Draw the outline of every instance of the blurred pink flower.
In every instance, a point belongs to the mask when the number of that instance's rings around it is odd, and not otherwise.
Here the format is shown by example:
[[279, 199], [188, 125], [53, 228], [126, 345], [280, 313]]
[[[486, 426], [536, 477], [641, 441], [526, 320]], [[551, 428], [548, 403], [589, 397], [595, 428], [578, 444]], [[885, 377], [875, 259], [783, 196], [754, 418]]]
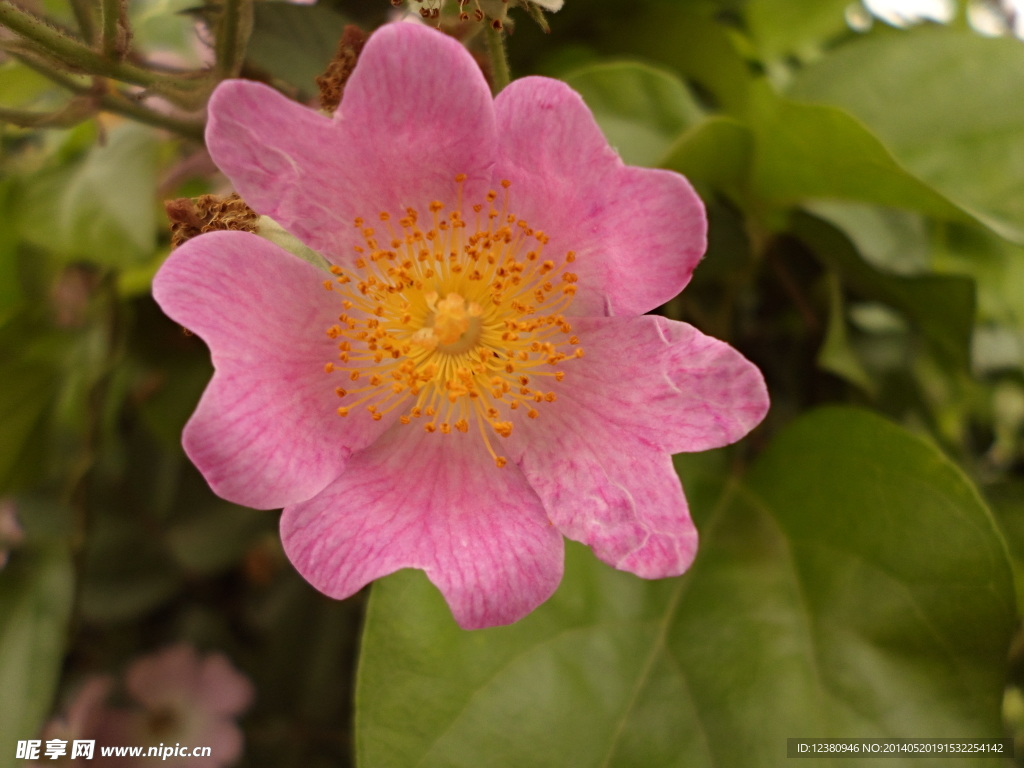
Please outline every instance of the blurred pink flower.
[[16, 513], [16, 505], [12, 499], [0, 499], [0, 569], [6, 565], [10, 550], [20, 544], [24, 538], [24, 533], [18, 521]]
[[426, 26], [391, 23], [370, 37], [332, 120], [256, 82], [230, 81], [220, 84], [209, 105], [208, 148], [247, 203], [331, 261], [334, 278], [252, 233], [215, 232], [190, 240], [172, 254], [154, 281], [154, 295], [166, 313], [209, 343], [216, 373], [184, 433], [184, 448], [218, 495], [257, 508], [285, 507], [280, 527], [287, 555], [313, 586], [336, 598], [349, 596], [374, 579], [405, 567], [421, 568], [442, 591], [460, 625], [470, 629], [516, 621], [549, 597], [563, 576], [563, 535], [590, 545], [601, 560], [649, 579], [681, 574], [696, 555], [697, 534], [669, 454], [716, 448], [742, 438], [767, 412], [768, 398], [761, 372], [732, 348], [686, 324], [646, 314], [682, 291], [705, 250], [706, 220], [702, 203], [682, 175], [626, 166], [608, 145], [581, 97], [561, 82], [534, 76], [515, 81], [493, 100], [479, 68], [461, 44]]
[[[65, 741], [65, 754], [56, 758], [42, 758], [34, 764], [57, 766], [79, 764], [78, 759], [72, 762], [73, 744], [75, 740], [95, 740], [102, 731], [107, 713], [106, 702], [114, 683], [114, 679], [106, 675], [96, 675], [88, 678], [82, 683], [68, 704], [64, 714], [48, 721], [43, 730], [40, 738], [44, 742], [54, 739]], [[99, 751], [94, 749], [94, 757], [99, 757]]]
[[[211, 757], [173, 756], [161, 759], [161, 766], [205, 766], [212, 768], [231, 765], [242, 755], [243, 735], [234, 720], [251, 705], [254, 694], [253, 686], [246, 676], [236, 670], [224, 655], [214, 652], [201, 657], [191, 645], [179, 644], [134, 661], [127, 670], [125, 680], [128, 693], [142, 708], [108, 710], [99, 728], [97, 754], [99, 745], [158, 746], [211, 747]], [[132, 758], [115, 757], [108, 760], [119, 766], [146, 765], [153, 760], [144, 757], [131, 764]]]

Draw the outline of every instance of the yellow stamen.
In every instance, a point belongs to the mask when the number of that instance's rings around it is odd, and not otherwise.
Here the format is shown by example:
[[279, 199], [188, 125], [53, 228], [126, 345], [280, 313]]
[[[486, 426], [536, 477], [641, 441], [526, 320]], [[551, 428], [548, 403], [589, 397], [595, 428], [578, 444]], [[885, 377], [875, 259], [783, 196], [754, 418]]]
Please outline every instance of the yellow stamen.
[[499, 212], [496, 192], [487, 193], [485, 204], [469, 205], [471, 224], [463, 216], [462, 189], [466, 176], [459, 173], [457, 206], [449, 212], [441, 201], [432, 202], [421, 225], [419, 212], [409, 207], [400, 218], [385, 211], [378, 214], [387, 229], [378, 239], [362, 218], [354, 220], [365, 244], [355, 248], [354, 270], [336, 266], [330, 270], [338, 279], [323, 284], [341, 295], [343, 312], [326, 333], [338, 342], [339, 362], [325, 364], [326, 373], [338, 372], [367, 385], [354, 390], [334, 387], [339, 398], [351, 394], [359, 400], [337, 410], [341, 417], [363, 403], [374, 421], [408, 401], [398, 419], [402, 425], [426, 415], [425, 432], [446, 435], [469, 432], [471, 420], [477, 422], [485, 447], [499, 469], [508, 461], [493, 450], [488, 433], [508, 439], [514, 428], [510, 413], [524, 407], [529, 418], [538, 418], [544, 403], [556, 402], [556, 393], [533, 389], [544, 375], [562, 382], [566, 371], [552, 369], [584, 354], [563, 312], [572, 303], [579, 277], [565, 268], [576, 259], [573, 251], [558, 259], [544, 253], [549, 237], [509, 211], [509, 181], [501, 182], [504, 193]]

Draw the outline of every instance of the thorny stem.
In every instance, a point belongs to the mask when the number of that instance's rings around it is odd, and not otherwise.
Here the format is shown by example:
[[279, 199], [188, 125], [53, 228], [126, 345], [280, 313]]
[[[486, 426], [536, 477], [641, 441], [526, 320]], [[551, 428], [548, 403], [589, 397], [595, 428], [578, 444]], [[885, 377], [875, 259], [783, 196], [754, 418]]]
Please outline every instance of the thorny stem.
[[510, 83], [511, 77], [505, 47], [503, 30], [494, 28], [489, 22], [485, 27], [485, 31], [488, 55], [490, 60], [493, 80], [492, 85], [495, 95]]
[[159, 113], [144, 106], [129, 96], [117, 91], [103, 95], [99, 100], [99, 106], [104, 110], [124, 116], [154, 127], [166, 129], [186, 138], [202, 143], [204, 139], [205, 124], [198, 121], [180, 119]]
[[2, 41], [0, 45], [7, 52], [49, 59], [58, 68], [112, 79], [141, 86], [158, 93], [179, 106], [192, 109], [198, 108], [196, 97], [208, 83], [198, 78], [204, 73], [190, 73], [186, 75], [166, 75], [128, 62], [109, 59], [102, 53], [61, 31], [50, 22], [22, 10], [8, 0], [0, 0], [0, 24], [21, 37], [21, 41]]
[[111, 60], [118, 61], [122, 60], [127, 50], [127, 27], [126, 10], [124, 0], [102, 0], [103, 28], [102, 48], [104, 56]]
[[64, 108], [51, 112], [39, 112], [4, 108], [0, 108], [0, 121], [27, 128], [39, 128], [48, 127], [59, 128], [70, 127], [88, 119], [95, 110], [88, 99], [73, 99]]
[[129, 83], [149, 87], [160, 85], [162, 78], [155, 73], [129, 63], [113, 61], [79, 41], [67, 36], [43, 20], [21, 10], [8, 0], [0, 0], [0, 23], [12, 31], [39, 47], [43, 53], [56, 57], [64, 63], [91, 74], [108, 77]]
[[[80, 39], [49, 20], [26, 11], [9, 0], [0, 0], [0, 24], [15, 34], [17, 38], [0, 41], [0, 48], [76, 94], [89, 99], [74, 99], [66, 107], [51, 113], [37, 113], [20, 110], [2, 110], [0, 120], [27, 127], [50, 127], [71, 125], [100, 110], [116, 113], [146, 124], [166, 129], [197, 141], [203, 141], [203, 122], [163, 115], [146, 107], [134, 96], [104, 83], [106, 79], [139, 86], [186, 110], [201, 108], [216, 81], [239, 74], [253, 22], [252, 0], [224, 0], [223, 11], [217, 31], [215, 70], [178, 73], [165, 73], [126, 59], [132, 34], [126, 16], [126, 0], [70, 0], [81, 34]], [[95, 78], [94, 85], [84, 85], [75, 75], [81, 73]]]
[[[204, 134], [204, 122], [176, 118], [156, 112], [144, 106], [131, 96], [118, 90], [111, 90], [97, 95], [94, 88], [60, 71], [35, 57], [26, 56], [15, 53], [16, 57], [25, 64], [57, 84], [80, 96], [91, 96], [94, 104], [92, 112], [101, 110], [119, 114], [145, 124], [171, 131], [186, 138], [202, 142]], [[25, 125], [16, 119], [8, 121], [0, 112], [0, 119], [18, 125]], [[22, 117], [36, 113], [22, 113]], [[80, 119], [87, 119], [88, 114]]]

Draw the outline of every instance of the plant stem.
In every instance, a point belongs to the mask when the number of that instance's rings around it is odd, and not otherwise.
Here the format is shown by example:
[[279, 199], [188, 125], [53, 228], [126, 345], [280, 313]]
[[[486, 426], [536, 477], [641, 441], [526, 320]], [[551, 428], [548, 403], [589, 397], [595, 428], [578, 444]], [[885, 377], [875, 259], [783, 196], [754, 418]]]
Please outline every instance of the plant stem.
[[119, 114], [145, 124], [171, 131], [183, 137], [203, 143], [205, 125], [202, 121], [178, 118], [160, 113], [145, 107], [129, 95], [117, 90], [97, 94], [92, 86], [86, 84], [60, 71], [35, 57], [30, 57], [15, 53], [16, 57], [25, 64], [57, 84], [79, 95], [92, 97], [94, 106], [92, 111], [101, 110]]
[[42, 19], [23, 11], [7, 0], [0, 0], [0, 23], [40, 48], [42, 53], [55, 57], [65, 64], [91, 74], [111, 78], [145, 87], [159, 86], [165, 80], [155, 73], [125, 62], [112, 61], [81, 42], [65, 35]]
[[486, 43], [492, 71], [492, 87], [495, 94], [499, 93], [502, 89], [510, 83], [511, 77], [505, 47], [503, 30], [495, 29], [489, 22], [485, 26]]
[[[165, 74], [127, 64], [131, 70], [145, 73], [152, 84], [146, 89], [161, 96], [186, 111], [193, 111], [203, 106], [213, 83], [206, 72], [196, 72]], [[29, 41], [10, 41], [0, 40], [0, 50], [17, 58], [54, 79], [53, 73], [59, 73], [66, 81], [74, 82], [72, 72], [83, 71], [82, 67], [69, 64], [43, 46]], [[85, 68], [84, 73], [97, 77], [108, 77], [104, 73], [92, 72]], [[127, 82], [135, 82], [134, 78], [111, 76], [111, 78]], [[117, 62], [106, 62], [120, 68], [121, 64]], [[64, 38], [74, 43], [70, 38]]]
[[142, 86], [163, 96], [173, 103], [185, 109], [195, 109], [202, 105], [208, 92], [209, 80], [198, 73], [183, 76], [162, 74], [127, 62], [112, 60], [78, 40], [60, 31], [45, 20], [23, 11], [8, 0], [0, 0], [0, 23], [21, 37], [22, 41], [0, 41], [0, 48], [13, 54], [51, 60], [55, 68], [80, 72]]
[[0, 108], [0, 121], [26, 128], [62, 127], [69, 127], [77, 124], [89, 118], [96, 110], [87, 98], [76, 97], [63, 108], [52, 112], [42, 112], [12, 109]]
[[253, 18], [252, 0], [225, 0], [216, 42], [216, 72], [219, 79], [237, 77], [242, 65], [245, 51], [252, 28]]
[[124, 0], [102, 0], [103, 26], [103, 33], [102, 48], [104, 56], [115, 61], [121, 61], [127, 51], [129, 36]]
[[71, 0], [72, 9], [82, 37], [87, 44], [94, 45], [97, 40], [97, 35], [95, 7], [96, 3], [92, 0]]
[[202, 143], [204, 142], [205, 122], [177, 118], [159, 113], [146, 107], [119, 91], [115, 91], [102, 96], [99, 100], [99, 106], [103, 110], [122, 115], [151, 126], [168, 130], [181, 136]]
[[37, 56], [28, 54], [19, 50], [5, 49], [25, 65], [43, 75], [52, 81], [77, 94], [85, 93], [91, 90], [90, 86], [73, 76], [53, 67]]

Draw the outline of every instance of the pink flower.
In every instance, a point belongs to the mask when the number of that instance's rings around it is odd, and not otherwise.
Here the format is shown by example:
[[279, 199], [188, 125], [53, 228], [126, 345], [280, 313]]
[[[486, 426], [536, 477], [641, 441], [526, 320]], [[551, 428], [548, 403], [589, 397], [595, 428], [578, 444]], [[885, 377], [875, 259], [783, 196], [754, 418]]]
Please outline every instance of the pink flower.
[[328, 275], [253, 234], [220, 231], [191, 240], [171, 255], [154, 282], [154, 295], [167, 314], [206, 340], [217, 371], [184, 433], [184, 448], [218, 495], [257, 508], [285, 507], [280, 527], [287, 556], [314, 586], [336, 599], [349, 596], [374, 579], [405, 567], [422, 568], [443, 593], [460, 625], [470, 629], [516, 621], [549, 597], [563, 576], [563, 535], [588, 544], [604, 562], [651, 579], [681, 574], [694, 558], [698, 538], [669, 454], [714, 448], [740, 439], [763, 418], [769, 403], [760, 371], [730, 347], [683, 323], [645, 315], [685, 287], [705, 248], [706, 220], [702, 204], [686, 180], [673, 172], [626, 167], [608, 145], [580, 97], [563, 83], [535, 76], [515, 81], [493, 101], [476, 63], [459, 43], [425, 26], [393, 23], [371, 36], [332, 120], [253, 82], [225, 81], [210, 100], [208, 142], [211, 155], [247, 202], [335, 264]]
[[[40, 737], [44, 743], [55, 738], [67, 742], [64, 756], [56, 758], [41, 757], [36, 765], [69, 765], [80, 757], [72, 757], [74, 740], [95, 740], [103, 725], [103, 720], [107, 713], [106, 701], [114, 682], [111, 677], [104, 675], [95, 675], [86, 679], [80, 686], [68, 704], [62, 716], [56, 717], [47, 722]], [[94, 751], [94, 757], [99, 755]]]
[[[254, 691], [248, 678], [236, 670], [221, 653], [211, 653], [201, 658], [190, 644], [179, 644], [134, 661], [127, 670], [125, 680], [128, 693], [141, 707], [107, 711], [98, 729], [97, 746], [163, 746], [187, 748], [187, 753], [161, 757], [163, 766], [205, 766], [217, 768], [235, 763], [242, 754], [243, 736], [234, 719], [251, 705]], [[113, 757], [109, 762], [123, 767], [132, 764], [145, 765], [153, 760], [144, 757], [132, 763], [123, 757]], [[191, 750], [209, 746], [209, 757], [193, 757]]]

